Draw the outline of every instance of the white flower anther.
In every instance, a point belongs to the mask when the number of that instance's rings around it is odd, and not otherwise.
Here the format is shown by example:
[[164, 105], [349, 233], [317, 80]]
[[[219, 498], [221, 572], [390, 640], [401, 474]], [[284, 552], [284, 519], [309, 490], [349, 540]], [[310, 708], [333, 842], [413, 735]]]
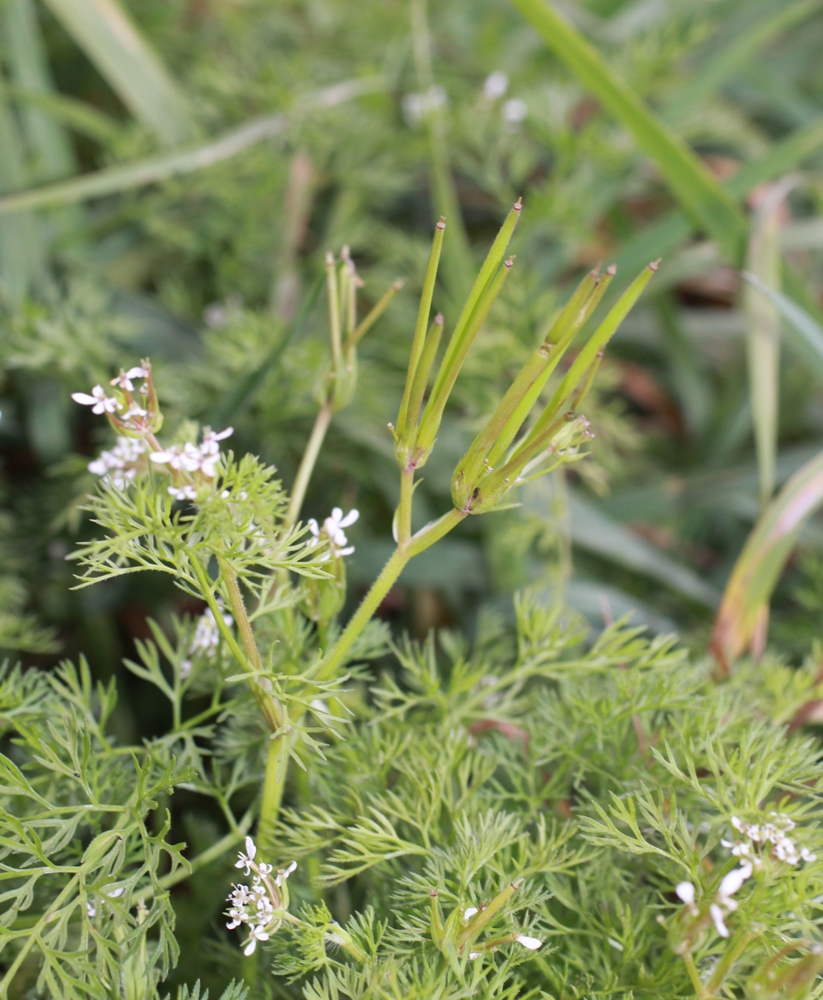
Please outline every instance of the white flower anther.
[[536, 950], [542, 947], [543, 942], [541, 940], [525, 935], [518, 935], [516, 941], [529, 950]]

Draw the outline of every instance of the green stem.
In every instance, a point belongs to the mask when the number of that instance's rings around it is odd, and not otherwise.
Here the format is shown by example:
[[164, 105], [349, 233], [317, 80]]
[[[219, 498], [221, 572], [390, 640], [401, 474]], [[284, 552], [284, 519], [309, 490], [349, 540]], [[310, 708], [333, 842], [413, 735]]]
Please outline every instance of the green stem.
[[71, 897], [76, 892], [75, 887], [81, 878], [79, 874], [73, 877], [42, 915], [22, 946], [14, 960], [9, 966], [0, 984], [0, 997], [4, 998], [8, 996], [8, 990], [18, 970], [25, 960], [32, 947], [40, 940], [40, 936], [48, 923], [52, 921], [59, 912], [65, 900]]
[[263, 672], [263, 664], [256, 643], [250, 621], [248, 617], [236, 573], [230, 565], [221, 557], [217, 557], [218, 564], [227, 592], [229, 600], [243, 645], [249, 660], [255, 670], [259, 672]]
[[699, 974], [691, 954], [687, 952], [683, 954], [683, 960], [695, 990], [697, 1000], [707, 1000], [709, 995], [700, 979]]
[[427, 525], [409, 539], [408, 544], [397, 547], [353, 616], [328, 657], [320, 666], [315, 676], [319, 680], [326, 680], [333, 676], [352, 646], [372, 617], [410, 559], [424, 551], [449, 532], [466, 517], [465, 513], [454, 509], [438, 520]]
[[333, 415], [332, 405], [328, 400], [320, 408], [296, 477], [286, 518], [286, 527], [292, 526], [298, 519], [309, 483], [322, 445]]
[[[191, 560], [191, 565], [196, 576], [203, 596], [212, 612], [217, 627], [235, 658], [244, 670], [262, 670], [262, 666], [241, 595], [239, 605], [240, 615], [232, 602], [232, 594], [227, 575], [223, 571], [223, 561], [218, 559], [234, 612], [242, 639], [243, 635], [241, 624], [244, 618], [256, 657], [256, 661], [240, 647], [230, 629], [224, 621], [222, 608], [216, 601], [211, 583], [204, 568], [195, 555]], [[252, 691], [273, 732], [282, 727], [282, 712], [276, 700], [269, 696], [259, 684], [254, 681]], [[239, 595], [239, 586], [233, 570], [225, 564], [228, 572], [233, 578]]]
[[743, 932], [733, 946], [727, 950], [715, 969], [713, 974], [706, 985], [706, 991], [711, 997], [716, 994], [726, 977], [748, 945], [753, 939], [754, 935], [748, 932]]
[[411, 538], [413, 493], [414, 489], [414, 469], [401, 469], [401, 478], [400, 500], [397, 513], [398, 523], [398, 546], [404, 547], [408, 544]]
[[270, 738], [267, 757], [258, 830], [261, 847], [264, 851], [273, 845], [274, 833], [283, 796], [286, 777], [288, 757], [287, 733]]

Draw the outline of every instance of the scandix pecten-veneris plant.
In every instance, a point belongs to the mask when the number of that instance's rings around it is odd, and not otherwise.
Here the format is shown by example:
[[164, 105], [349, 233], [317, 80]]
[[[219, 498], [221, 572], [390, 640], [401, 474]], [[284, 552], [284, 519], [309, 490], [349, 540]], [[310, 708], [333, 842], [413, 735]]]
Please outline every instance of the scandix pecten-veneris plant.
[[[518, 201], [503, 224], [440, 355], [445, 318], [430, 313], [446, 222], [438, 222], [425, 276], [399, 415], [390, 427], [401, 477], [392, 556], [343, 630], [335, 623], [346, 599], [345, 560], [356, 510], [300, 523], [303, 498], [330, 422], [356, 391], [356, 345], [387, 307], [397, 285], [358, 323], [358, 275], [348, 252], [326, 261], [331, 351], [317, 382], [318, 415], [290, 496], [256, 458], [222, 451], [233, 431], [182, 424], [168, 437], [148, 360], [73, 398], [109, 420], [118, 440], [89, 466], [101, 483], [88, 505], [102, 533], [78, 547], [82, 586], [140, 570], [162, 571], [207, 607], [198, 620], [174, 620], [169, 633], [154, 624], [129, 669], [163, 693], [173, 713], [169, 731], [139, 748], [118, 745], [106, 727], [117, 699], [112, 686], [93, 685], [86, 665], [65, 664], [55, 673], [6, 671], [0, 719], [14, 739], [3, 759], [3, 901], [0, 996], [154, 997], [179, 956], [171, 889], [205, 870], [223, 871], [239, 847], [235, 885], [219, 885], [229, 930], [242, 929], [243, 985], [229, 986], [223, 996], [270, 995], [273, 970], [281, 995], [299, 989], [309, 998], [581, 996], [637, 991], [659, 996], [805, 996], [823, 965], [814, 930], [816, 762], [814, 744], [786, 736], [779, 724], [785, 696], [754, 666], [717, 696], [704, 669], [690, 668], [669, 640], [650, 640], [618, 623], [585, 650], [580, 626], [531, 596], [517, 600], [515, 626], [482, 617], [473, 651], [454, 634], [394, 648], [400, 668], [376, 681], [361, 664], [385, 652], [388, 637], [373, 615], [408, 562], [471, 516], [502, 508], [513, 489], [580, 457], [592, 431], [580, 410], [609, 340], [657, 268], [645, 268], [596, 327], [546, 399], [545, 388], [615, 276], [612, 268], [585, 276], [453, 471], [451, 511], [413, 531], [414, 480], [432, 452], [454, 382], [514, 263], [505, 253], [522, 207]], [[210, 798], [227, 829], [196, 853], [170, 841], [169, 797], [175, 789]], [[806, 697], [817, 682], [811, 667], [785, 686]]]

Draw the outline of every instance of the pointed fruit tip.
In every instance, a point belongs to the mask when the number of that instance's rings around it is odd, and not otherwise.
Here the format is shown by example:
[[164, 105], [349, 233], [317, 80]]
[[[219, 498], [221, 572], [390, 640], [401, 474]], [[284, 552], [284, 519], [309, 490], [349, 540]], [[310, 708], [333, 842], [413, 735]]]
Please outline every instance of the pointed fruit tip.
[[606, 270], [606, 274], [612, 277], [616, 275], [618, 269], [616, 264], [612, 263]]
[[433, 323], [439, 326], [444, 326], [444, 317], [442, 313], [438, 312], [435, 317]]
[[513, 256], [512, 256], [504, 262], [504, 266], [508, 269], [510, 270], [512, 268], [515, 258], [514, 254]]
[[446, 221], [445, 216], [441, 216], [436, 225], [437, 230], [444, 230], [446, 227]]
[[515, 211], [520, 211], [522, 208], [522, 196], [519, 196], [515, 203], [513, 207]]
[[662, 258], [659, 258], [649, 264], [649, 269], [656, 273], [662, 260]]
[[331, 251], [327, 251], [325, 258], [326, 265], [333, 265], [335, 260], [334, 255]]

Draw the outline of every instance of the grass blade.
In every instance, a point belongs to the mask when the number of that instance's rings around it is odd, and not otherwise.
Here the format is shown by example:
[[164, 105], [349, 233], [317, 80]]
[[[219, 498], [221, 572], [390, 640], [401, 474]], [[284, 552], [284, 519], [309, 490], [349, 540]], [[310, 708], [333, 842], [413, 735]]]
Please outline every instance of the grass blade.
[[[750, 395], [759, 473], [760, 507], [765, 507], [774, 492], [779, 412], [779, 352], [780, 318], [778, 310], [771, 301], [759, 296], [750, 285], [745, 288], [744, 307], [747, 319], [747, 345]], [[768, 286], [779, 285], [781, 268], [779, 241], [780, 211], [789, 188], [796, 182], [789, 180], [773, 186], [760, 204], [753, 219], [748, 251], [748, 270]]]
[[804, 465], [786, 484], [774, 500], [769, 504], [752, 531], [727, 583], [711, 640], [711, 649], [723, 673], [728, 673], [736, 659], [756, 640], [759, 644], [766, 639], [763, 634], [770, 597], [804, 523], [823, 503], [823, 452]]
[[195, 138], [197, 131], [183, 94], [157, 56], [115, 0], [45, 0], [49, 8], [138, 120], [157, 135], [164, 145], [175, 146]]
[[[770, 182], [799, 166], [823, 146], [823, 117], [806, 127], [798, 129], [783, 140], [777, 143], [759, 159], [745, 164], [726, 182], [725, 187], [732, 196], [742, 198], [758, 185]], [[624, 243], [616, 257], [617, 266], [634, 274], [646, 261], [658, 257], [666, 257], [691, 234], [693, 227], [690, 221], [682, 212], [672, 211], [639, 232]]]
[[[3, 219], [0, 225], [0, 287], [12, 302], [19, 302], [43, 272], [44, 264], [43, 251], [38, 221], [29, 211], [8, 219]], [[0, 89], [0, 192], [22, 186], [27, 182], [26, 166], [23, 157], [23, 142], [17, 122], [6, 100], [4, 93]]]
[[745, 216], [732, 196], [711, 174], [685, 142], [657, 117], [632, 89], [617, 77], [592, 45], [544, 0], [512, 0], [513, 4], [539, 33], [554, 52], [577, 76], [580, 81], [634, 136], [640, 147], [654, 160], [672, 192], [686, 213], [692, 215], [716, 241], [727, 257], [736, 262], [740, 258], [747, 227]]
[[297, 103], [293, 111], [259, 118], [229, 131], [207, 143], [90, 173], [67, 181], [22, 191], [0, 198], [0, 215], [20, 211], [75, 203], [149, 185], [176, 176], [201, 170], [231, 158], [261, 142], [281, 135], [298, 115], [316, 109], [334, 107], [362, 95], [382, 88], [385, 84], [384, 77], [372, 77], [337, 84], [308, 95]]
[[[3, 12], [5, 35], [8, 43], [7, 54], [11, 75], [17, 86], [34, 94], [50, 95], [54, 91], [34, 6], [33, 0], [7, 0]], [[61, 124], [32, 102], [22, 109], [22, 121], [35, 156], [34, 171], [37, 180], [51, 180], [73, 174], [76, 169], [76, 162], [70, 142]]]
[[688, 567], [607, 515], [600, 508], [574, 491], [570, 496], [570, 531], [573, 544], [603, 559], [624, 567], [663, 584], [672, 590], [707, 608], [715, 609], [719, 602], [719, 594]]
[[749, 272], [743, 272], [742, 276], [747, 283], [768, 301], [787, 322], [789, 332], [795, 334], [795, 341], [823, 378], [823, 327], [805, 310], [785, 295], [769, 286], [756, 275]]

